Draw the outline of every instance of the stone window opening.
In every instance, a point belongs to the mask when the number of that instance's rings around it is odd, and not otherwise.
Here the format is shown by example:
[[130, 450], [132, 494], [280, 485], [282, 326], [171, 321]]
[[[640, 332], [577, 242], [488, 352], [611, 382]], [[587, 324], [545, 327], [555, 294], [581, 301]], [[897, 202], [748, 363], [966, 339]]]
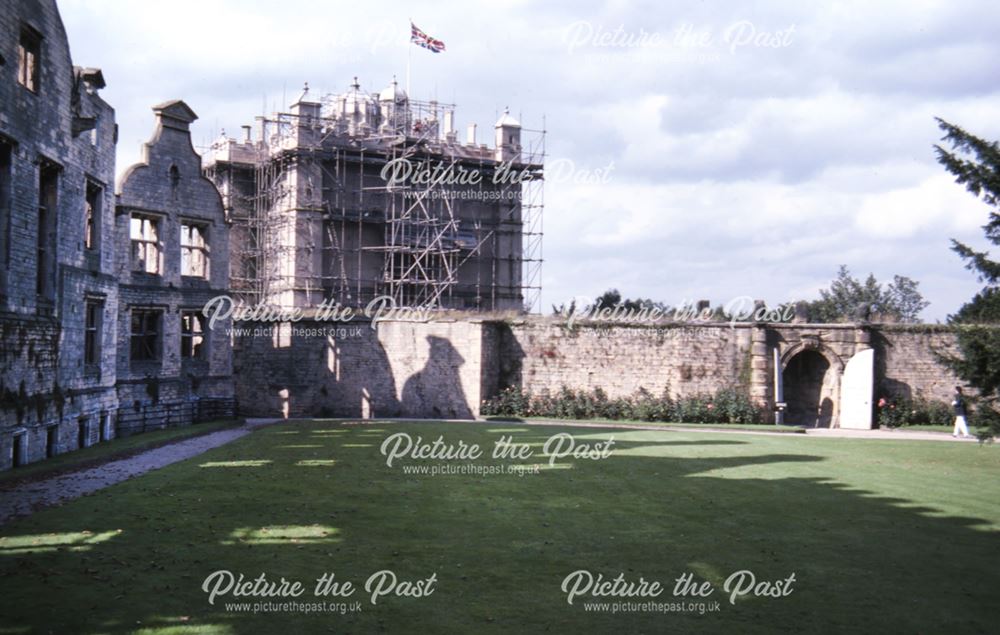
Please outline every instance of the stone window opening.
[[161, 250], [159, 224], [159, 219], [134, 213], [131, 217], [130, 233], [132, 249], [132, 271], [157, 275], [161, 274]]
[[204, 321], [204, 316], [198, 311], [183, 311], [181, 315], [181, 358], [186, 359], [204, 359], [206, 344]]
[[57, 201], [58, 181], [58, 167], [43, 161], [39, 171], [37, 241], [36, 291], [39, 297], [49, 300], [54, 299], [55, 291], [54, 279], [56, 256], [56, 220], [58, 213]]
[[27, 461], [27, 436], [23, 431], [12, 435], [11, 453], [10, 457], [12, 467], [16, 468], [24, 465]]
[[90, 446], [90, 425], [88, 419], [85, 417], [81, 417], [78, 421], [78, 448], [82, 449]]
[[53, 425], [46, 428], [45, 454], [46, 458], [51, 458], [57, 455], [58, 451], [58, 426]]
[[18, 83], [33, 93], [38, 93], [39, 85], [39, 61], [41, 49], [41, 35], [30, 27], [22, 25], [18, 48]]
[[[11, 216], [12, 152], [12, 145], [0, 138], [0, 274], [4, 273], [9, 265], [9, 227]], [[0, 275], [0, 294], [4, 294], [6, 287], [6, 275]]]
[[179, 188], [181, 178], [179, 169], [175, 163], [169, 169], [169, 176], [172, 194], [172, 196], [176, 201], [178, 193], [178, 186]]
[[207, 279], [209, 275], [209, 254], [208, 229], [206, 225], [187, 222], [182, 222], [181, 227], [181, 275], [191, 277]]
[[85, 309], [84, 354], [84, 363], [92, 366], [100, 364], [101, 340], [103, 309], [103, 302], [96, 300], [87, 300]]
[[88, 179], [86, 187], [85, 212], [84, 243], [85, 250], [95, 250], [99, 249], [100, 236], [100, 226], [103, 188], [99, 185], [89, 180]]
[[130, 347], [130, 359], [134, 361], [160, 361], [161, 350], [160, 339], [162, 311], [151, 309], [133, 309], [131, 316]]

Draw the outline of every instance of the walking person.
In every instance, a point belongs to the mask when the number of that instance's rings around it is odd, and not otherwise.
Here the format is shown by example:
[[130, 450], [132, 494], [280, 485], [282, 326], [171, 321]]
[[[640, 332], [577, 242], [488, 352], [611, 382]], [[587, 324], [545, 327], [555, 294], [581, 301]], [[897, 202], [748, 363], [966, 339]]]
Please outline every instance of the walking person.
[[960, 435], [965, 438], [970, 436], [967, 425], [966, 418], [966, 404], [961, 387], [956, 386], [954, 398], [952, 402], [955, 416], [955, 421], [952, 436], [957, 437]]

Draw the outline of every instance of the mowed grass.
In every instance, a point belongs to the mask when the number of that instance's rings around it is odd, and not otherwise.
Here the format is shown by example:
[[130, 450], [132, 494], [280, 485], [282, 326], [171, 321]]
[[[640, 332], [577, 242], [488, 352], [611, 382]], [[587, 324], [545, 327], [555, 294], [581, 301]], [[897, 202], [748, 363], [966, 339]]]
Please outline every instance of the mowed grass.
[[[801, 435], [762, 436], [663, 431], [536, 427], [506, 423], [387, 423], [352, 425], [320, 421], [281, 424], [265, 428], [229, 445], [0, 528], [0, 633], [155, 633], [444, 632], [448, 633], [713, 632], [986, 632], [996, 628], [1000, 582], [1000, 447], [936, 442], [817, 439]], [[362, 611], [343, 614], [264, 613], [256, 615], [224, 609], [231, 595], [210, 606], [202, 585], [209, 573], [221, 570], [302, 581], [307, 589], [300, 602], [314, 602], [312, 580], [327, 572], [360, 588], [347, 601], [362, 601]], [[667, 588], [657, 601], [672, 602], [673, 580], [687, 571], [715, 585], [719, 612], [589, 612], [583, 596], [570, 605], [560, 586], [567, 574], [580, 569], [633, 581], [658, 580]], [[488, 453], [502, 435], [533, 446], [536, 456], [516, 462], [482, 458], [475, 465], [543, 464], [536, 474], [417, 476], [405, 474], [402, 465], [442, 465], [441, 461], [400, 460], [389, 468], [379, 450], [388, 435], [401, 431], [430, 440], [480, 445]], [[373, 606], [363, 587], [371, 573], [390, 568], [401, 581], [437, 576], [433, 594], [422, 598], [384, 596]], [[731, 605], [721, 587], [729, 574], [746, 568], [762, 580], [797, 579], [788, 597], [747, 597]], [[579, 444], [615, 438], [614, 453], [604, 460], [560, 458], [550, 467], [540, 452], [547, 438], [561, 432], [572, 433]]]

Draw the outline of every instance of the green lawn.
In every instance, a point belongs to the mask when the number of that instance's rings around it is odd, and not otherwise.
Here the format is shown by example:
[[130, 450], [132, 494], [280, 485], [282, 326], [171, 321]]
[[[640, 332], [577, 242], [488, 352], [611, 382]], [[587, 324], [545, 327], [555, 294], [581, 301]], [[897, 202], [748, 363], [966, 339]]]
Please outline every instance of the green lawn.
[[[535, 427], [506, 423], [383, 423], [367, 425], [309, 422], [269, 426], [229, 445], [0, 528], [0, 632], [199, 633], [401, 632], [494, 633], [673, 632], [987, 632], [998, 619], [1000, 500], [1000, 447], [952, 443], [811, 438], [803, 435], [739, 435], [692, 432]], [[302, 581], [308, 589], [299, 602], [312, 602], [312, 580], [327, 572], [361, 587], [372, 573], [390, 568], [403, 581], [437, 576], [433, 594], [424, 598], [384, 596], [373, 605], [362, 587], [347, 602], [362, 601], [361, 613], [331, 614], [273, 613], [253, 615], [225, 609], [226, 596], [210, 606], [201, 585], [216, 570]], [[570, 606], [559, 586], [567, 575], [582, 568], [606, 576], [660, 581], [667, 589], [656, 602], [672, 602], [673, 579], [686, 572], [715, 585], [719, 612], [590, 612], [581, 596]], [[389, 434], [402, 431], [431, 440], [481, 445], [488, 453], [503, 434], [532, 445], [537, 455], [522, 461], [456, 461], [454, 465], [542, 464], [537, 474], [415, 476], [404, 474], [403, 466], [445, 464], [404, 458], [388, 468], [378, 449]], [[732, 573], [746, 568], [763, 581], [796, 577], [790, 596], [743, 598], [731, 606], [721, 584]], [[548, 465], [540, 446], [558, 432], [571, 432], [579, 443], [615, 439], [614, 453], [604, 460], [562, 458]]]
[[96, 444], [84, 449], [69, 452], [13, 469], [0, 472], [0, 489], [7, 489], [24, 480], [35, 480], [71, 470], [75, 470], [124, 457], [169, 443], [205, 434], [236, 425], [235, 420], [225, 420], [157, 430]]

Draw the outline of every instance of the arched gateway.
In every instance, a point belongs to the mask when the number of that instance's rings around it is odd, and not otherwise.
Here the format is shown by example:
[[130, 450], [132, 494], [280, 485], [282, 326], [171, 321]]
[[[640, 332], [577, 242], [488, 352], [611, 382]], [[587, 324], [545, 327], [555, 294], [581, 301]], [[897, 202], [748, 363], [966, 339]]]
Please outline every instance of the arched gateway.
[[789, 359], [782, 371], [782, 378], [784, 385], [784, 396], [786, 405], [785, 422], [788, 424], [827, 428], [831, 427], [835, 412], [835, 394], [836, 387], [835, 372], [831, 372], [831, 363], [824, 355], [814, 350], [801, 350]]
[[757, 393], [765, 402], [784, 406], [776, 418], [783, 423], [810, 427], [870, 429], [872, 425], [872, 397], [874, 386], [874, 353], [869, 344], [870, 336], [866, 328], [856, 325], [768, 324], [755, 333], [752, 364]]

